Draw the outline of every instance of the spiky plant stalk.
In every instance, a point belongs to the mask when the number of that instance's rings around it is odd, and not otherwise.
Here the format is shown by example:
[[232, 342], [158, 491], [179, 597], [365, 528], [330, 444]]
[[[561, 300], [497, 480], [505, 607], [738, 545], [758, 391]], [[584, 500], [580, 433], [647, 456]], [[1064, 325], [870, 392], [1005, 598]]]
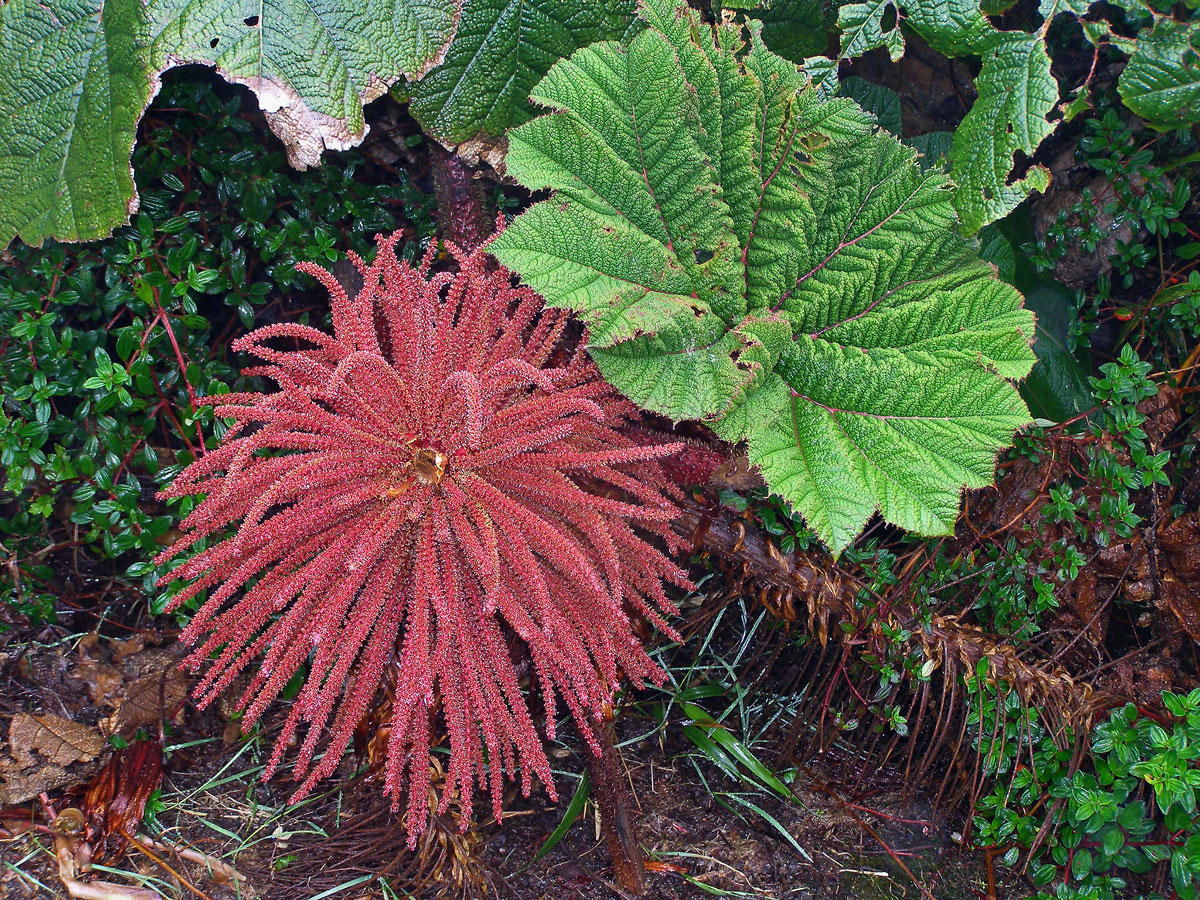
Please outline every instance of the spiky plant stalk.
[[559, 702], [565, 703], [594, 753], [600, 750], [594, 730], [624, 675], [635, 684], [663, 677], [631, 630], [630, 610], [672, 633], [663, 617], [672, 610], [662, 582], [688, 586], [687, 575], [655, 546], [681, 544], [668, 526], [677, 509], [658, 460], [677, 451], [678, 445], [637, 446], [619, 428], [637, 410], [607, 387], [586, 355], [562, 339], [566, 320], [480, 251], [456, 253], [458, 272], [431, 273], [432, 252], [415, 268], [396, 258], [397, 235], [383, 239], [371, 265], [354, 257], [365, 284], [354, 299], [321, 267], [301, 265], [331, 293], [334, 334], [291, 323], [263, 327], [234, 344], [265, 363], [246, 371], [276, 381], [278, 391], [212, 397], [216, 415], [235, 420], [220, 447], [188, 466], [162, 496], [208, 495], [182, 523], [183, 539], [158, 559], [180, 563], [166, 580], [185, 580], [170, 609], [207, 594], [181, 637], [196, 647], [187, 661], [194, 668], [213, 660], [196, 691], [203, 706], [249, 669], [249, 683], [238, 700], [246, 728], [256, 722], [301, 666], [309, 669], [263, 777], [272, 776], [303, 723], [309, 724], [295, 764], [298, 800], [334, 770], [379, 690], [385, 667], [396, 661], [384, 788], [396, 806], [406, 794], [409, 844], [414, 846], [428, 816], [429, 749], [439, 727], [448, 735], [450, 751], [439, 813], [460, 802], [465, 826], [475, 786], [489, 789], [498, 819], [504, 778], [517, 779], [528, 796], [535, 775], [555, 797], [551, 770], [518, 677], [512, 644], [528, 656], [552, 737]]

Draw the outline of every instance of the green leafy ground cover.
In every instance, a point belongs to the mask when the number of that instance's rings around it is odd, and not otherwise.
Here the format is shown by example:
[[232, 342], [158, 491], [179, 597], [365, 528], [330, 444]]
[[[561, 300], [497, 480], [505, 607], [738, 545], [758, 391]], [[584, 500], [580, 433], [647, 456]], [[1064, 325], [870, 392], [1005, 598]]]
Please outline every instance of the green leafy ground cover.
[[4, 586], [6, 603], [40, 621], [50, 616], [60, 575], [48, 563], [46, 547], [83, 546], [99, 560], [113, 560], [123, 576], [152, 594], [156, 573], [149, 561], [187, 506], [154, 502], [154, 491], [222, 432], [209, 407], [193, 405], [193, 398], [236, 388], [238, 364], [229, 357], [228, 342], [255, 322], [278, 316], [324, 319], [312, 280], [293, 268], [299, 260], [344, 261], [347, 249], [365, 253], [375, 233], [407, 225], [422, 235], [430, 233], [429, 198], [412, 188], [403, 173], [389, 185], [372, 185], [354, 177], [366, 160], [350, 152], [302, 178], [287, 169], [282, 148], [264, 151], [261, 127], [246, 117], [244, 95], [217, 89], [213, 79], [195, 74], [170, 80], [147, 119], [134, 159], [143, 206], [131, 224], [100, 245], [13, 246], [0, 287], [0, 357], [3, 361], [0, 448], [7, 513], [0, 527], [11, 576]]

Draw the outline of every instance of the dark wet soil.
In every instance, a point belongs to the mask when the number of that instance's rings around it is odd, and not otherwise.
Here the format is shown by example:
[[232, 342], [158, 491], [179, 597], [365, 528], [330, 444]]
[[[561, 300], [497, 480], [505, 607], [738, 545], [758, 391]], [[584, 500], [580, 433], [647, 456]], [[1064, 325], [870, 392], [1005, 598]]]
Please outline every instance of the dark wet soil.
[[[286, 899], [465, 896], [486, 886], [492, 895], [515, 900], [608, 900], [625, 896], [616, 884], [592, 804], [555, 847], [536, 858], [570, 803], [583, 754], [568, 743], [550, 748], [562, 773], [557, 806], [540, 789], [530, 798], [510, 797], [504, 823], [485, 823], [464, 838], [445, 828], [421, 854], [409, 854], [396, 819], [378, 805], [378, 787], [355, 778], [350, 757], [322, 794], [294, 808], [286, 805], [293, 786], [285, 774], [264, 785], [258, 778], [271, 746], [273, 728], [243, 739], [218, 708], [200, 712], [184, 702], [162, 729], [167, 758], [161, 791], [150, 803], [162, 839], [228, 862], [248, 877], [235, 889], [192, 865], [191, 882], [209, 898], [258, 897]], [[957, 844], [955, 816], [936, 812], [920, 797], [904, 797], [900, 780], [875, 772], [868, 789], [847, 783], [845, 760], [837, 768], [812, 759], [808, 770], [825, 784], [796, 780], [796, 803], [745, 788], [693, 755], [676, 729], [668, 728], [623, 749], [632, 794], [634, 823], [647, 856], [652, 900], [717, 896], [783, 898], [938, 898], [988, 897], [986, 869], [980, 855], [963, 852]], [[0, 757], [10, 757], [9, 722], [18, 714], [48, 712], [96, 727], [119, 711], [148, 668], [174, 671], [169, 639], [133, 649], [118, 638], [91, 638], [52, 631], [0, 645]], [[98, 758], [59, 767], [41, 784], [39, 769], [25, 770], [24, 795], [11, 797], [0, 817], [1, 897], [66, 897], [60, 886], [46, 810], [83, 804], [81, 787], [105, 761], [107, 751]], [[113, 865], [112, 882], [129, 884], [141, 872], [167, 898], [200, 897], [137, 853]], [[630, 718], [619, 722], [619, 735], [629, 741], [645, 724]], [[371, 878], [381, 871], [393, 876], [391, 894]], [[146, 725], [142, 733], [155, 738], [158, 725]]]
[[[668, 900], [716, 895], [806, 900], [934, 897], [947, 900], [987, 895], [983, 859], [960, 851], [954, 842], [952, 823], [940, 823], [926, 802], [901, 796], [900, 786], [873, 795], [856, 813], [890, 847], [894, 857], [850, 815], [842, 802], [799, 782], [795, 787], [800, 802], [790, 803], [764, 795], [747, 796], [792, 837], [799, 851], [762, 817], [751, 814], [745, 820], [713, 796], [690, 761], [671, 757], [685, 751], [668, 737], [665, 746], [626, 747], [626, 760], [637, 806], [636, 825], [652, 871], [649, 898]], [[528, 900], [559, 898], [602, 900], [623, 896], [612, 882], [611, 867], [593, 815], [575, 826], [558, 846], [536, 863], [532, 857], [561, 819], [560, 809], [539, 806], [490, 832], [484, 857], [501, 874], [506, 896]], [[738, 785], [701, 769], [713, 792], [738, 791]]]

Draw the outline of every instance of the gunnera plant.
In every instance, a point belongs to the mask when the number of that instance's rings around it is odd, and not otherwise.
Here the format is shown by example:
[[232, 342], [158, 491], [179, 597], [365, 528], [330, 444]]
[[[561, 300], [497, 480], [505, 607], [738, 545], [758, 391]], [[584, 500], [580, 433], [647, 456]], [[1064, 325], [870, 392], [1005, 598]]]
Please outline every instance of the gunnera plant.
[[1014, 290], [960, 233], [953, 185], [940, 170], [921, 171], [915, 150], [898, 142], [850, 99], [827, 97], [829, 75], [779, 57], [764, 45], [759, 27], [725, 15], [712, 25], [681, 0], [639, 0], [642, 27], [626, 43], [599, 41], [554, 64], [530, 96], [545, 113], [508, 133], [506, 172], [532, 191], [554, 192], [523, 211], [491, 245], [492, 252], [553, 307], [572, 309], [589, 325], [589, 351], [606, 379], [643, 408], [675, 420], [702, 420], [729, 443], [742, 443], [772, 492], [789, 505], [836, 555], [849, 547], [877, 512], [893, 525], [926, 535], [953, 534], [963, 489], [992, 484], [996, 455], [1031, 418], [1015, 385], [1033, 366], [1034, 319]]
[[392, 693], [384, 788], [397, 807], [406, 794], [408, 841], [413, 846], [427, 819], [431, 744], [444, 732], [451, 748], [439, 811], [458, 801], [466, 827], [474, 786], [489, 790], [499, 819], [503, 779], [518, 777], [527, 795], [535, 775], [555, 797], [551, 771], [518, 670], [526, 658], [545, 707], [546, 732], [553, 738], [557, 704], [563, 701], [595, 753], [595, 730], [623, 675], [636, 684], [662, 677], [632, 630], [631, 611], [670, 633], [664, 581], [687, 587], [687, 574], [659, 549], [674, 550], [672, 489], [657, 461], [678, 451], [679, 444], [638, 445], [620, 430], [637, 409], [608, 387], [589, 358], [565, 338], [566, 314], [544, 310], [540, 298], [482, 251], [454, 251], [458, 271], [432, 273], [433, 248], [418, 268], [397, 259], [397, 235], [381, 239], [372, 264], [353, 257], [365, 283], [353, 300], [331, 274], [313, 264], [300, 267], [323, 283], [332, 297], [333, 335], [298, 324], [269, 324], [234, 343], [265, 362], [246, 371], [277, 382], [278, 391], [210, 397], [217, 415], [235, 420], [219, 447], [188, 465], [163, 496], [208, 495], [182, 522], [183, 538], [158, 560], [183, 560], [163, 581], [186, 579], [171, 609], [210, 591], [181, 637], [196, 646], [186, 662], [195, 669], [213, 659], [196, 692], [202, 707], [246, 671], [249, 679], [238, 702], [248, 728], [307, 662], [308, 668], [264, 777], [271, 777], [302, 724], [309, 726], [296, 760], [297, 800], [335, 770], [359, 723], [383, 689]]

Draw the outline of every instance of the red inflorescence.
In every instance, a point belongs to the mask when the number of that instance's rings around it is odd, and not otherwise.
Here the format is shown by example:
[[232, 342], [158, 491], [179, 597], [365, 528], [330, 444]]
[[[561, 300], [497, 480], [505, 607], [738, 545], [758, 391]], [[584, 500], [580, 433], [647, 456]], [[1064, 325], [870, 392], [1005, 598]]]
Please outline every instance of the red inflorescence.
[[480, 251], [458, 254], [458, 273], [430, 274], [431, 255], [417, 269], [396, 258], [397, 235], [382, 240], [372, 265], [355, 259], [366, 284], [352, 301], [329, 272], [303, 265], [332, 295], [334, 335], [296, 324], [270, 324], [234, 345], [266, 362], [247, 371], [277, 382], [275, 393], [241, 393], [209, 398], [217, 415], [236, 420], [220, 446], [185, 468], [164, 496], [208, 495], [182, 523], [184, 537], [159, 560], [176, 559], [236, 523], [236, 531], [182, 562], [166, 579], [187, 579], [172, 608], [211, 590], [182, 636], [197, 646], [187, 661], [193, 668], [215, 657], [196, 693], [205, 705], [259, 658], [239, 702], [247, 726], [258, 719], [307, 659], [310, 665], [267, 770], [270, 777], [303, 722], [309, 725], [295, 768], [300, 797], [335, 769], [391, 668], [394, 678], [384, 787], [397, 805], [407, 792], [407, 826], [412, 844], [426, 823], [430, 743], [443, 727], [451, 747], [441, 810], [457, 796], [466, 825], [474, 786], [489, 788], [499, 817], [503, 778], [520, 776], [527, 794], [535, 774], [554, 796], [551, 770], [519, 682], [517, 654], [523, 644], [544, 703], [551, 738], [558, 700], [565, 703], [587, 739], [623, 674], [637, 684], [661, 674], [633, 634], [629, 609], [671, 632], [663, 618], [672, 609], [662, 581], [688, 586], [687, 575], [648, 540], [679, 546], [667, 523], [677, 513], [659, 460], [679, 450], [679, 445], [638, 446], [618, 429], [636, 410], [607, 386], [582, 351], [564, 352], [564, 319]]

